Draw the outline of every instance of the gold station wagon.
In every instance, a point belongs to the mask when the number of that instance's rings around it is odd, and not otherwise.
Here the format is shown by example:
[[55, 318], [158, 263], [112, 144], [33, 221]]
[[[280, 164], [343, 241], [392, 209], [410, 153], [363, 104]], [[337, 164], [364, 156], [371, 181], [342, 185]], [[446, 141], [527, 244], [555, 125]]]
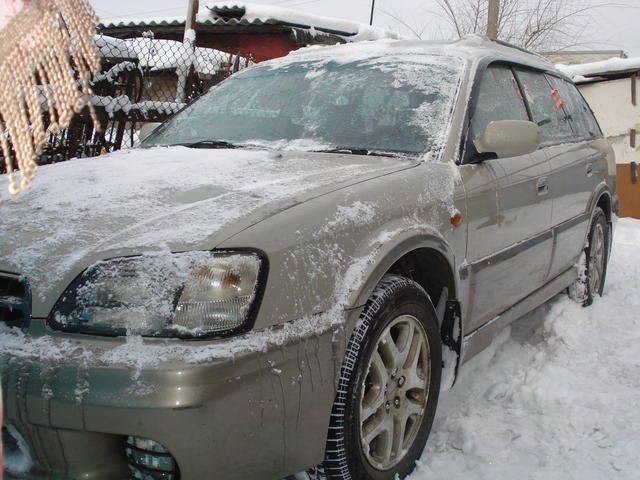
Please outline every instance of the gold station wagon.
[[95, 159], [79, 159], [41, 168], [33, 189], [8, 201], [0, 211], [0, 345], [6, 431], [7, 473], [22, 478], [203, 480], [278, 479], [316, 467], [330, 479], [390, 480], [410, 474], [428, 439], [441, 388], [450, 388], [462, 364], [486, 346], [501, 328], [564, 290], [586, 306], [603, 291], [616, 208], [614, 156], [592, 113], [573, 83], [541, 57], [502, 43], [471, 37], [457, 42], [387, 41], [308, 49], [248, 69], [221, 83], [150, 133], [138, 148]]

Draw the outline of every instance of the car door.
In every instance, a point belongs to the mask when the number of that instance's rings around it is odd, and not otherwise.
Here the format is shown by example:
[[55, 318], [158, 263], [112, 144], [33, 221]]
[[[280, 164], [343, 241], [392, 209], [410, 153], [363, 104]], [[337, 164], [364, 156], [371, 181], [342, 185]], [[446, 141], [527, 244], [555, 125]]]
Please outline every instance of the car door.
[[[544, 151], [508, 158], [482, 157], [475, 153], [472, 141], [480, 136], [490, 122], [498, 120], [529, 120], [529, 114], [522, 93], [510, 66], [502, 64], [492, 64], [485, 70], [476, 89], [476, 101], [472, 111], [467, 138], [463, 174], [467, 195], [469, 227], [468, 234], [467, 261], [470, 278], [470, 298], [467, 315], [470, 330], [475, 329], [498, 315], [543, 285], [550, 265], [552, 245], [551, 230], [551, 206], [546, 181], [549, 165]], [[495, 211], [490, 210], [495, 204]]]
[[549, 94], [555, 97], [558, 114], [564, 116], [574, 132], [570, 138], [551, 146], [546, 149], [551, 167], [549, 182], [553, 204], [552, 213], [555, 241], [553, 258], [549, 274], [550, 279], [573, 267], [582, 251], [590, 220], [590, 212], [589, 207], [591, 198], [607, 169], [606, 154], [595, 145], [596, 140], [602, 136], [599, 128], [588, 106], [574, 85], [566, 80], [550, 75], [546, 75], [550, 88]]

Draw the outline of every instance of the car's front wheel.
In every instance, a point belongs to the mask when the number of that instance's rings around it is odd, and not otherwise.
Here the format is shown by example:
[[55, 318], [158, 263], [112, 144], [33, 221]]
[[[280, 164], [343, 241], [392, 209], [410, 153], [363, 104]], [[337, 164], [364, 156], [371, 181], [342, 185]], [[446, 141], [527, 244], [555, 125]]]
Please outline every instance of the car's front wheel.
[[412, 470], [424, 447], [432, 425], [439, 393], [441, 372], [441, 344], [435, 311], [429, 297], [421, 286], [408, 278], [388, 275], [384, 277], [365, 306], [348, 346], [332, 414], [324, 466], [328, 479], [387, 480], [406, 477]]

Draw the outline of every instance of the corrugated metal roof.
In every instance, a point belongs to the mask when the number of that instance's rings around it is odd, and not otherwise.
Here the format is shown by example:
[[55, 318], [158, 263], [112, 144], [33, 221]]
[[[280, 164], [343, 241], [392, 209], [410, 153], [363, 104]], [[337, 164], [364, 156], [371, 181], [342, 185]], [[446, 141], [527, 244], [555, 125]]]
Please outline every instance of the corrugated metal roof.
[[[134, 19], [113, 20], [113, 21], [106, 20], [98, 23], [98, 28], [139, 28], [163, 26], [184, 26], [185, 22], [185, 17], [180, 18]], [[297, 27], [312, 28], [309, 26], [305, 26], [289, 24], [275, 19], [257, 19], [250, 21], [243, 18], [217, 18], [214, 20], [204, 20], [198, 19], [197, 24], [202, 25], [229, 26], [250, 26], [273, 25], [295, 26]], [[353, 35], [343, 31], [343, 35]]]
[[143, 28], [147, 27], [164, 26], [184, 26], [185, 22], [185, 17], [163, 17], [161, 18], [140, 18], [134, 19], [108, 20], [102, 21], [98, 23], [98, 28], [104, 29], [105, 28], [132, 28], [139, 27]]
[[[354, 33], [320, 28], [309, 25], [304, 25], [285, 22], [273, 18], [248, 20], [241, 17], [239, 18], [233, 17], [219, 17], [205, 20], [198, 18], [197, 24], [203, 26], [230, 27], [246, 27], [277, 26], [309, 29], [313, 28], [318, 31], [323, 33], [348, 37], [355, 35]], [[149, 18], [113, 20], [113, 21], [106, 20], [98, 24], [98, 29], [105, 30], [123, 28], [139, 28], [170, 27], [184, 27], [185, 23], [185, 17], [178, 17], [174, 18]]]

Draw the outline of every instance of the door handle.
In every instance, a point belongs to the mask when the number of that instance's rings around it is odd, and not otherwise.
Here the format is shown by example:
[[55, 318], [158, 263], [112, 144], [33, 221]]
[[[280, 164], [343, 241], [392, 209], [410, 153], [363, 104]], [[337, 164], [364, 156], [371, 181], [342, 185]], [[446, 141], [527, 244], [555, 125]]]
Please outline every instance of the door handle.
[[587, 177], [591, 177], [593, 174], [593, 165], [592, 163], [588, 163], [586, 166], [586, 175]]
[[638, 166], [636, 162], [631, 162], [630, 167], [631, 183], [634, 184], [637, 182], [638, 176]]
[[548, 182], [546, 177], [542, 177], [537, 180], [536, 186], [539, 197], [545, 195], [549, 193], [549, 187]]

